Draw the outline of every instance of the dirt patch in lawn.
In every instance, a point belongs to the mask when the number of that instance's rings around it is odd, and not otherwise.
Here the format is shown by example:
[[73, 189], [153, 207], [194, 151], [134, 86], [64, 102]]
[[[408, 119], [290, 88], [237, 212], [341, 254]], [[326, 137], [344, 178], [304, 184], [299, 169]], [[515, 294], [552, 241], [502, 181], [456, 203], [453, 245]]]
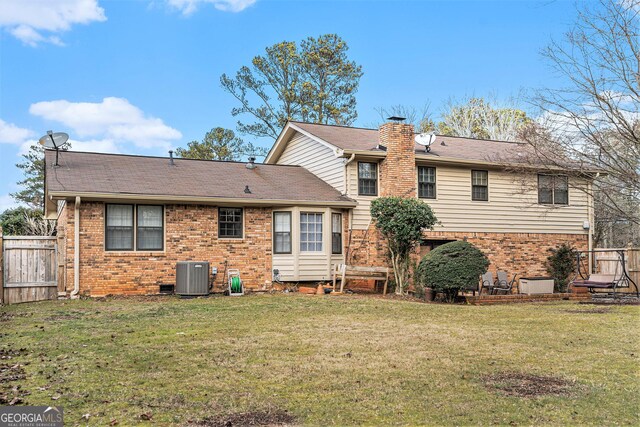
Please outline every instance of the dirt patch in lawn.
[[575, 387], [575, 383], [558, 377], [548, 376], [541, 376], [523, 373], [511, 372], [504, 372], [483, 377], [483, 383], [487, 389], [511, 396], [530, 398], [552, 395], [555, 396], [567, 396], [571, 394]]
[[187, 424], [187, 426], [222, 427], [260, 426], [290, 426], [295, 424], [295, 417], [286, 411], [279, 410], [255, 411], [212, 417], [208, 417], [193, 423]]
[[33, 315], [33, 313], [29, 312], [20, 313], [16, 313], [0, 312], [0, 323], [3, 322], [8, 322], [12, 320], [13, 318], [18, 317], [28, 317]]
[[15, 350], [8, 348], [0, 348], [0, 360], [12, 359], [12, 358], [27, 354], [27, 350], [24, 348], [20, 348], [22, 349]]
[[597, 308], [582, 309], [584, 310], [576, 309], [572, 309], [564, 310], [568, 313], [572, 313], [581, 314], [583, 313], [588, 314], [602, 314], [609, 313], [613, 310], [609, 307], [595, 307]]
[[26, 374], [21, 364], [0, 364], [0, 384], [9, 383], [7, 382], [22, 380], [26, 378]]
[[53, 322], [62, 321], [66, 321], [82, 319], [85, 316], [93, 313], [97, 314], [101, 313], [99, 311], [91, 312], [84, 310], [66, 310], [64, 311], [58, 311], [54, 312], [49, 316], [44, 318], [45, 321]]
[[170, 294], [158, 294], [156, 295], [108, 295], [100, 297], [86, 297], [92, 301], [105, 302], [110, 302], [123, 300], [124, 301], [140, 302], [141, 303], [149, 302], [153, 303], [158, 302], [165, 302], [173, 298], [178, 299], [176, 295]]

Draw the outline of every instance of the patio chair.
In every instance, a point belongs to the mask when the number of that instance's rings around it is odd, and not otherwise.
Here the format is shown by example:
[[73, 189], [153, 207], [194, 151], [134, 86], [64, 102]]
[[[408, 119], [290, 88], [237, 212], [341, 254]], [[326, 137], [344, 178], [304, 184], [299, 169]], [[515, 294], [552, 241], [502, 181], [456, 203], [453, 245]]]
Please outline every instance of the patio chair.
[[486, 273], [481, 276], [482, 284], [482, 285], [479, 292], [480, 296], [485, 290], [490, 294], [492, 294], [495, 286], [496, 285], [494, 280], [493, 273], [489, 271], [486, 272]]
[[496, 295], [500, 293], [500, 292], [504, 292], [504, 294], [510, 294], [516, 279], [517, 275], [518, 274], [514, 274], [514, 275], [511, 281], [508, 280], [507, 272], [503, 271], [497, 271], [497, 281], [493, 289]]

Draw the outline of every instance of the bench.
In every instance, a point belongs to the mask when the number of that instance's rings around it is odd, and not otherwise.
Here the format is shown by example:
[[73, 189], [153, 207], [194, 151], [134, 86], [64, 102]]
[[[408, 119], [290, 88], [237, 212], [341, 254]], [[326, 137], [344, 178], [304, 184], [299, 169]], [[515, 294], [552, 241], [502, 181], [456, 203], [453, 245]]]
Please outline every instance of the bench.
[[347, 280], [351, 279], [362, 280], [369, 280], [384, 281], [384, 285], [383, 294], [386, 295], [389, 275], [389, 268], [385, 267], [375, 267], [355, 266], [344, 264], [335, 264], [332, 274], [333, 278], [333, 293], [336, 289], [336, 282], [339, 278], [340, 282], [340, 293], [343, 293]]
[[[640, 290], [637, 283], [631, 278], [627, 270], [627, 262], [625, 254], [626, 251], [621, 249], [596, 249], [594, 250], [578, 252], [576, 261], [577, 269], [575, 277], [570, 283], [569, 288], [587, 288], [590, 293], [594, 293], [598, 289], [612, 289], [614, 297], [618, 288], [635, 288], [636, 297], [640, 297]], [[582, 274], [590, 270], [584, 265], [589, 258], [595, 254], [596, 270], [597, 272], [589, 274]]]
[[571, 286], [576, 287], [588, 288], [591, 293], [596, 289], [611, 289], [615, 290], [620, 283], [622, 278], [616, 278], [614, 274], [591, 274], [587, 279], [581, 280], [575, 280], [571, 282]]

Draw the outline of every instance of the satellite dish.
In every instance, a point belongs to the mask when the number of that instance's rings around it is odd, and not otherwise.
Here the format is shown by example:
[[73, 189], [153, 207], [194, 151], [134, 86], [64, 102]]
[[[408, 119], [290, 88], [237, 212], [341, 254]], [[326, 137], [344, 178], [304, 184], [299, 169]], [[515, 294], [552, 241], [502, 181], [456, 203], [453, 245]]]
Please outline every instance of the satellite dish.
[[430, 150], [430, 146], [435, 142], [436, 138], [436, 134], [434, 133], [426, 134], [428, 133], [422, 133], [417, 135], [416, 134], [415, 141], [416, 143], [425, 147], [425, 151], [429, 152]]
[[45, 149], [56, 150], [56, 160], [54, 166], [59, 166], [58, 161], [59, 149], [64, 149], [67, 142], [69, 138], [68, 134], [61, 132], [56, 132], [48, 131], [46, 135], [42, 136], [39, 140], [39, 143], [45, 147]]

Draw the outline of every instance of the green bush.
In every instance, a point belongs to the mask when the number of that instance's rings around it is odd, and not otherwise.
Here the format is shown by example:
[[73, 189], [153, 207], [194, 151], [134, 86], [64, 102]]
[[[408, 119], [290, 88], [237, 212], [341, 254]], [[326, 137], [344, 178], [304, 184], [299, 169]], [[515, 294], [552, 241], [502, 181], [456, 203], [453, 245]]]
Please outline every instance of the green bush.
[[567, 286], [570, 278], [576, 269], [577, 258], [578, 250], [565, 243], [554, 249], [548, 249], [552, 253], [547, 257], [546, 266], [547, 273], [554, 278], [555, 288], [555, 292], [566, 292]]
[[4, 235], [28, 235], [27, 217], [32, 217], [38, 219], [42, 218], [42, 213], [38, 211], [25, 207], [19, 207], [7, 209], [0, 214], [0, 225], [2, 228]]
[[409, 283], [410, 269], [410, 256], [420, 242], [425, 230], [431, 230], [438, 221], [429, 205], [416, 198], [388, 197], [381, 197], [372, 201], [370, 211], [376, 227], [386, 239], [390, 258], [392, 264], [396, 286], [396, 294], [405, 295]]
[[422, 287], [429, 287], [438, 292], [444, 294], [446, 300], [452, 302], [460, 290], [476, 286], [480, 276], [486, 272], [490, 263], [486, 256], [472, 244], [465, 241], [457, 241], [445, 244], [436, 248], [424, 256], [419, 265], [416, 280]]

